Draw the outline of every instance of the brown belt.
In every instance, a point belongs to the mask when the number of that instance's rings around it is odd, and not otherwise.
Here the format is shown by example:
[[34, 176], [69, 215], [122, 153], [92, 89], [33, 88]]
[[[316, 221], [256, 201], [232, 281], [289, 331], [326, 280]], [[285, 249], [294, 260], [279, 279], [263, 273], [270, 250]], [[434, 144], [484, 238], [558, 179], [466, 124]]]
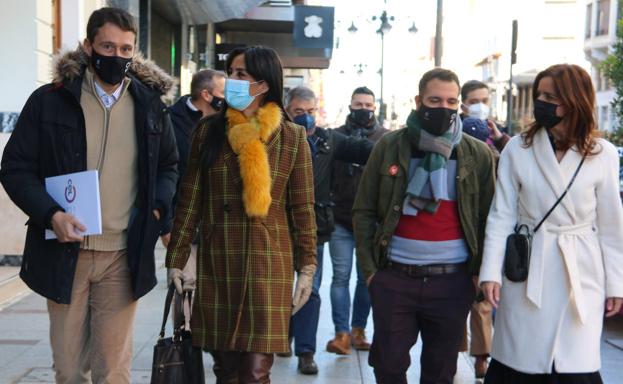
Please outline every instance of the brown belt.
[[452, 274], [463, 272], [467, 273], [467, 263], [453, 264], [442, 264], [420, 265], [411, 265], [399, 263], [392, 261], [390, 261], [388, 265], [389, 268], [403, 273], [411, 277], [419, 278]]

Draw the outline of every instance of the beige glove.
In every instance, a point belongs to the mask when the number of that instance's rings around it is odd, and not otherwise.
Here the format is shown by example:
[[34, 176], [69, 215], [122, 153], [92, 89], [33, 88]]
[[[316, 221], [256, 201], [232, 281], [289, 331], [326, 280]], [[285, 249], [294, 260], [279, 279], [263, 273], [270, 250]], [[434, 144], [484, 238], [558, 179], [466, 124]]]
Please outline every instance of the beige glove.
[[308, 300], [311, 294], [313, 285], [313, 280], [316, 269], [316, 265], [305, 265], [298, 274], [293, 298], [292, 307], [293, 305], [292, 314], [293, 315], [301, 309]]
[[191, 291], [195, 289], [196, 281], [194, 277], [184, 273], [182, 270], [175, 268], [169, 268], [167, 272], [167, 287], [172, 283], [174, 284], [177, 292], [181, 294], [185, 291]]

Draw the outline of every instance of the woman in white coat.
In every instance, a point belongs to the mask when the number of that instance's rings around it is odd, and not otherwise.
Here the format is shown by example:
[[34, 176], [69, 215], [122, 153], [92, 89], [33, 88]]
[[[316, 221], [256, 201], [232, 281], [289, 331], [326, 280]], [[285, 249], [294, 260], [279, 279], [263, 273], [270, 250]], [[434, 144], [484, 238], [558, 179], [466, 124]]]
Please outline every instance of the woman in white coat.
[[[589, 75], [579, 66], [562, 64], [550, 67], [537, 75], [533, 87], [535, 121], [526, 132], [513, 138], [501, 154], [495, 196], [488, 219], [480, 281], [486, 298], [497, 310], [491, 364], [484, 383], [600, 383], [600, 341], [604, 312], [610, 317], [620, 310], [623, 298], [623, 211], [619, 195], [619, 159], [616, 147], [598, 137], [594, 113], [595, 95]], [[516, 224], [527, 224], [532, 230], [565, 190], [584, 156], [585, 160], [567, 194], [533, 237], [528, 276], [524, 282], [512, 282], [505, 277], [503, 269], [507, 236], [512, 233]]]

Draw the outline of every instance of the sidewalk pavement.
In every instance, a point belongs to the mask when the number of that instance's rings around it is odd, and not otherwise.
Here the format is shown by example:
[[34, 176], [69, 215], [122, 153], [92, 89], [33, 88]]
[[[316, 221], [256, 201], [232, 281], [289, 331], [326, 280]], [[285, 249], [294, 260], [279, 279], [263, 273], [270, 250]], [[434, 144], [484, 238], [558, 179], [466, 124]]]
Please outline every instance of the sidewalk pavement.
[[[45, 300], [37, 294], [31, 294], [0, 310], [0, 383], [54, 383], [48, 331], [49, 326]], [[326, 343], [334, 335], [329, 298], [329, 287], [332, 273], [329, 257], [324, 257], [325, 261], [321, 293], [322, 301], [316, 360], [319, 366], [319, 374], [315, 376], [299, 375], [296, 370], [297, 358], [276, 358], [271, 377], [273, 382], [280, 384], [335, 383], [344, 384], [375, 383], [373, 373], [367, 362], [368, 352], [354, 352], [349, 356], [338, 356], [324, 351]], [[135, 327], [132, 383], [147, 384], [150, 380], [153, 347], [158, 336], [166, 290], [165, 284], [164, 251], [160, 246], [157, 250], [157, 259], [159, 284], [155, 289], [139, 301]], [[602, 376], [606, 384], [623, 383], [620, 368], [623, 358], [623, 319], [619, 318], [606, 324], [602, 346]], [[458, 369], [454, 383], [475, 383], [472, 361], [463, 352], [458, 359]], [[419, 341], [411, 353], [412, 364], [408, 372], [409, 383], [417, 383], [419, 376], [419, 356], [422, 345]], [[211, 356], [204, 354], [206, 383], [214, 383], [215, 379], [211, 371], [212, 363]], [[366, 333], [371, 337], [372, 328], [371, 319]], [[355, 276], [353, 272], [352, 286], [354, 290]]]

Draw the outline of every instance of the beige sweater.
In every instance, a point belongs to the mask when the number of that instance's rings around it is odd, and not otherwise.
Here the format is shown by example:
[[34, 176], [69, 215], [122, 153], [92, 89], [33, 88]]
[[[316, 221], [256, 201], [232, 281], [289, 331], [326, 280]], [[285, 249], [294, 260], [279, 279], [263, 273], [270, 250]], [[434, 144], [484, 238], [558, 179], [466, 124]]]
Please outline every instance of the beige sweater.
[[99, 182], [102, 216], [103, 235], [86, 236], [81, 248], [100, 251], [112, 251], [125, 249], [127, 245], [127, 230], [131, 211], [135, 202], [138, 186], [138, 153], [134, 114], [134, 101], [127, 90], [130, 80], [126, 79], [119, 99], [110, 109], [106, 109], [95, 90], [93, 73], [87, 69], [83, 82], [80, 103], [83, 109], [86, 127], [87, 153], [87, 170], [99, 170]]

